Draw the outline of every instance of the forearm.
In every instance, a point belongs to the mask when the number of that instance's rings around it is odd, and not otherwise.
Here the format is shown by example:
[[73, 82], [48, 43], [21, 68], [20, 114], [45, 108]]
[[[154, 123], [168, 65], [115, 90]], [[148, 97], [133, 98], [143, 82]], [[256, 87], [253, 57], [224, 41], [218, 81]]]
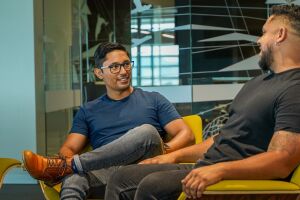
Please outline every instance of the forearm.
[[72, 157], [76, 154], [78, 154], [82, 151], [85, 146], [87, 142], [87, 137], [81, 134], [76, 133], [72, 133], [70, 134], [69, 134], [66, 140], [59, 150], [59, 154], [65, 157]]
[[176, 151], [171, 153], [176, 163], [191, 162], [195, 162], [199, 159], [203, 159], [203, 155], [213, 143], [213, 138], [209, 138], [203, 142], [202, 143], [193, 145]]
[[74, 150], [72, 150], [72, 149], [65, 145], [63, 145], [60, 149], [59, 151], [59, 155], [66, 157], [72, 157], [76, 154], [79, 152], [74, 152]]
[[268, 179], [285, 178], [299, 165], [300, 161], [300, 134], [281, 130], [282, 131], [275, 132], [268, 147], [268, 151], [264, 153], [258, 154], [254, 156], [238, 161], [223, 163], [225, 174], [224, 178], [229, 179]]
[[288, 160], [288, 155], [284, 152], [279, 152], [273, 151], [275, 152], [267, 152], [263, 153], [241, 160], [237, 161], [227, 162], [216, 164], [219, 165], [223, 172], [223, 179], [271, 179], [286, 178], [292, 171], [296, 166], [296, 165]]
[[171, 140], [166, 143], [167, 147], [165, 150], [166, 150], [166, 153], [169, 153], [177, 150], [194, 144], [195, 142], [195, 138], [192, 132], [188, 130], [183, 130], [174, 136]]

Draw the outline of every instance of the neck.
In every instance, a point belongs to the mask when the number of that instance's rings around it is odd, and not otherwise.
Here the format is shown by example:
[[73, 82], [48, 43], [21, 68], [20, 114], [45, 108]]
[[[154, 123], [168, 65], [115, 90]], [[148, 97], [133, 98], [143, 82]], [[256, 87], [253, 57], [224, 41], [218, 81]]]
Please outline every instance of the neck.
[[293, 59], [292, 57], [286, 57], [282, 59], [281, 62], [276, 62], [275, 60], [273, 67], [272, 67], [273, 69], [272, 70], [276, 73], [278, 73], [286, 71], [293, 69], [300, 68], [300, 61], [297, 57], [297, 59]]
[[110, 99], [116, 100], [120, 100], [130, 95], [133, 91], [134, 90], [132, 86], [131, 85], [128, 89], [121, 91], [111, 91], [107, 90], [107, 94]]
[[289, 33], [289, 37], [287, 37], [285, 41], [280, 43], [275, 46], [275, 51], [273, 56], [274, 60], [274, 65], [272, 70], [276, 73], [278, 73], [297, 68], [300, 68], [300, 58], [299, 54], [300, 50], [300, 39], [298, 35], [290, 34]]
[[279, 69], [273, 72], [278, 73], [279, 73], [293, 69], [299, 68], [300, 70], [300, 65], [295, 65], [297, 66], [292, 66], [280, 67], [280, 69]]
[[289, 48], [287, 46], [281, 49], [278, 53], [274, 55], [274, 67], [273, 71], [276, 73], [278, 73], [293, 69], [298, 68], [300, 68], [300, 59], [299, 55], [300, 49], [299, 47], [294, 45], [290, 45]]

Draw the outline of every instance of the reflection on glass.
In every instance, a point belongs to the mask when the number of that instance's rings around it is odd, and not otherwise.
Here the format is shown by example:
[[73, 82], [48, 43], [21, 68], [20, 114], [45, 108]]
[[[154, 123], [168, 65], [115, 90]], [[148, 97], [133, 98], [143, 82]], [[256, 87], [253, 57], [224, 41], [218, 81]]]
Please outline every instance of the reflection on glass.
[[[217, 88], [221, 88], [225, 84], [232, 86], [233, 91], [236, 85], [242, 84], [262, 73], [257, 64], [259, 49], [256, 44], [257, 39], [267, 16], [267, 10], [268, 6], [265, 1], [257, 1], [239, 0], [235, 1], [219, 0], [212, 1], [200, 0], [190, 0], [186, 1], [182, 0], [161, 1], [147, 0], [132, 0], [131, 21], [131, 40], [132, 42], [131, 51], [133, 59], [137, 63], [137, 67], [133, 72], [133, 80], [132, 82], [134, 86], [166, 86], [193, 85], [191, 94], [193, 102], [186, 102], [184, 106], [180, 104], [175, 104], [181, 113], [189, 113], [191, 108], [193, 113], [199, 113], [216, 106], [221, 103], [224, 99], [219, 99], [217, 95], [211, 94], [209, 102], [198, 102], [194, 94], [199, 93], [204, 95], [210, 90], [210, 86]], [[198, 85], [203, 86], [203, 91], [195, 91]], [[211, 113], [213, 117], [216, 114]], [[229, 99], [224, 97], [226, 101]]]
[[[140, 47], [140, 54], [137, 54], [137, 47], [133, 47], [131, 52], [133, 60], [139, 60], [139, 63], [140, 75], [142, 77], [141, 82], [138, 86], [144, 86], [175, 85], [179, 85], [179, 50], [178, 45], [170, 45], [156, 46], [145, 45]], [[137, 68], [132, 72], [133, 82], [132, 82], [135, 87], [138, 83], [137, 80], [138, 76], [137, 75]]]

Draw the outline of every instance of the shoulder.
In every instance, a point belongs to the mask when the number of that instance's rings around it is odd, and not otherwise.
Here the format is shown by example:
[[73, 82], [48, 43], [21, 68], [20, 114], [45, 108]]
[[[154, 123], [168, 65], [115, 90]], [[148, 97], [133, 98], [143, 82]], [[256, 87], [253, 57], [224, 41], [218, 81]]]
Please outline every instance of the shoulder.
[[147, 102], [153, 105], [166, 105], [170, 104], [169, 100], [158, 92], [152, 91], [145, 91], [139, 88], [136, 88], [136, 98], [145, 102]]
[[299, 94], [300, 88], [300, 80], [299, 82], [295, 82], [287, 85], [280, 91], [279, 96], [278, 94], [279, 99], [286, 99], [286, 98], [290, 100], [294, 100], [292, 101], [295, 102], [295, 103], [300, 101], [300, 92]]
[[138, 95], [144, 96], [150, 98], [159, 98], [163, 97], [159, 92], [151, 91], [146, 91], [140, 88], [135, 88], [135, 93]]
[[273, 86], [277, 86], [277, 88], [280, 88], [279, 96], [281, 96], [289, 94], [293, 97], [294, 95], [295, 99], [298, 95], [300, 88], [300, 69], [294, 69], [284, 72], [281, 73], [277, 75], [278, 83], [279, 84]]
[[256, 88], [266, 79], [272, 75], [270, 74], [263, 74], [259, 75], [255, 77], [254, 77], [245, 83], [244, 84], [240, 91], [239, 90], [239, 94], [243, 94], [243, 92], [244, 92], [248, 93], [250, 89], [251, 90], [252, 90]]
[[90, 110], [96, 108], [94, 107], [99, 107], [99, 105], [100, 105], [105, 101], [106, 95], [102, 95], [104, 96], [99, 97], [94, 100], [88, 102], [82, 105], [81, 108], [83, 110]]
[[255, 77], [254, 77], [245, 84], [255, 84], [255, 83], [263, 81], [269, 79], [273, 76], [273, 73], [264, 73], [260, 75], [259, 75]]

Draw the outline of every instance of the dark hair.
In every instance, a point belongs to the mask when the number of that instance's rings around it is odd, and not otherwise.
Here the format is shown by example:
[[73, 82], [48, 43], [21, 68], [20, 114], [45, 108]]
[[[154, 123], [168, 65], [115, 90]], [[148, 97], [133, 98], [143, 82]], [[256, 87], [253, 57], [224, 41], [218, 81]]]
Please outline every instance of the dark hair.
[[105, 43], [101, 43], [97, 48], [94, 55], [95, 65], [95, 67], [101, 67], [103, 63], [105, 60], [106, 55], [111, 52], [115, 50], [120, 50], [126, 52], [129, 58], [130, 56], [128, 52], [124, 46], [118, 43], [106, 42]]
[[287, 18], [288, 19], [291, 26], [298, 34], [300, 37], [300, 6], [292, 4], [290, 5], [276, 5], [272, 7], [271, 14], [277, 16], [282, 16]]

